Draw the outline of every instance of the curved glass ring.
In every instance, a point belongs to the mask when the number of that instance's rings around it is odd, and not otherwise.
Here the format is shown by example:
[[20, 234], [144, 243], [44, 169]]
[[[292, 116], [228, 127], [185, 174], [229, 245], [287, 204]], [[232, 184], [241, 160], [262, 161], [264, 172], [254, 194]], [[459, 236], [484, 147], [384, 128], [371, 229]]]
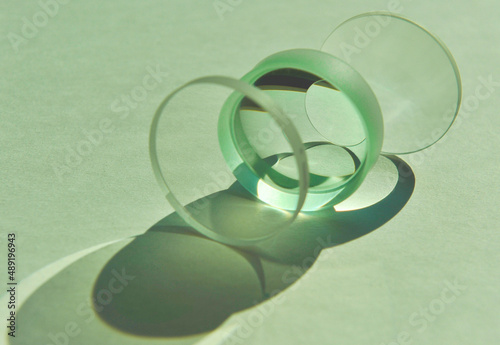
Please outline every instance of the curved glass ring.
[[[193, 217], [172, 191], [163, 173], [159, 163], [157, 147], [158, 123], [162, 115], [167, 109], [169, 103], [179, 92], [188, 87], [197, 84], [214, 84], [226, 87], [235, 90], [235, 93], [244, 96], [260, 106], [263, 110], [267, 111], [283, 132], [290, 144], [296, 161], [299, 179], [298, 197], [296, 201], [295, 213], [286, 223], [291, 223], [298, 215], [305, 201], [308, 189], [308, 165], [305, 150], [298, 132], [283, 111], [270, 97], [260, 90], [243, 81], [227, 77], [219, 76], [210, 76], [196, 79], [189, 82], [178, 88], [168, 95], [161, 103], [157, 109], [150, 128], [149, 145], [150, 158], [155, 177], [160, 187], [165, 194], [166, 198], [183, 220], [201, 234], [209, 238], [225, 244], [237, 246], [248, 246], [269, 238], [277, 234], [274, 233], [256, 238], [248, 239], [242, 239], [221, 235], [203, 224]], [[247, 166], [240, 166], [240, 170], [251, 169]]]
[[[329, 87], [345, 97], [355, 116], [359, 117], [366, 139], [363, 141], [355, 171], [347, 175], [338, 176], [326, 175], [310, 177], [311, 184], [303, 207], [303, 211], [311, 211], [337, 204], [347, 198], [358, 188], [377, 159], [381, 150], [384, 133], [382, 115], [376, 98], [369, 85], [357, 71], [345, 62], [325, 52], [307, 49], [295, 49], [277, 53], [266, 58], [241, 79], [264, 90], [266, 86], [275, 85], [282, 80], [295, 82], [292, 88], [287, 86], [287, 91], [305, 94], [304, 90], [319, 81], [324, 81]], [[241, 118], [241, 101], [236, 95], [229, 97], [223, 107], [219, 120], [219, 138], [223, 155], [227, 163], [233, 167], [246, 161], [248, 156], [262, 160], [262, 154], [253, 151], [250, 156], [244, 152], [248, 147], [244, 129], [252, 126], [244, 124]], [[284, 209], [292, 209], [297, 202], [298, 196], [293, 183], [293, 177], [276, 168], [271, 174], [280, 178], [277, 184], [254, 171], [246, 171], [235, 176], [246, 189], [266, 203]], [[313, 163], [322, 163], [313, 160], [308, 150], [309, 169]], [[309, 148], [319, 147], [314, 143], [307, 143]], [[304, 126], [295, 124], [301, 134]], [[281, 87], [275, 87], [272, 91], [276, 90]], [[307, 113], [301, 116], [307, 118]], [[328, 158], [328, 153], [322, 156]], [[333, 160], [332, 165], [338, 163]], [[312, 184], [315, 180], [314, 189]]]

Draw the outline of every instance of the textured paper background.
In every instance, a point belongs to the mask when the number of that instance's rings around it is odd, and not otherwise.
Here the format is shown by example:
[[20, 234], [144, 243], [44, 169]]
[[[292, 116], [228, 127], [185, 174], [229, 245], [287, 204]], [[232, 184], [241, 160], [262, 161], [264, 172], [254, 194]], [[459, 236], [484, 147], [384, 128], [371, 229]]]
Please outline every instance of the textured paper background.
[[[0, 5], [1, 38], [0, 119], [0, 237], [3, 245], [9, 232], [18, 234], [18, 279], [23, 279], [48, 264], [87, 247], [142, 233], [171, 211], [155, 182], [150, 166], [147, 143], [151, 115], [162, 98], [181, 83], [200, 76], [214, 74], [240, 77], [267, 55], [290, 48], [319, 48], [326, 35], [345, 19], [362, 12], [388, 9], [387, 1], [243, 1], [220, 19], [211, 1], [116, 1], [70, 1], [33, 37], [14, 50], [7, 37], [8, 32], [21, 33], [22, 17], [31, 18], [40, 8], [36, 1], [3, 1]], [[296, 290], [286, 292], [287, 301], [246, 341], [250, 344], [333, 344], [369, 344], [390, 343], [406, 330], [417, 344], [493, 344], [498, 341], [500, 320], [498, 208], [499, 86], [491, 96], [481, 101], [474, 112], [463, 106], [459, 119], [444, 141], [424, 153], [403, 157], [416, 173], [416, 188], [408, 204], [394, 219], [369, 235], [333, 249]], [[449, 46], [461, 70], [465, 101], [474, 94], [480, 77], [500, 82], [498, 4], [494, 1], [400, 1], [403, 13], [434, 32]], [[408, 323], [408, 317], [440, 296], [443, 287], [456, 279], [468, 288], [422, 331]], [[158, 65], [167, 75], [125, 119], [112, 109], [114, 101], [142, 83], [143, 77]], [[113, 132], [105, 133], [102, 141], [61, 175], [57, 173], [68, 157], [68, 150], [74, 150], [86, 137], [85, 132], [98, 129], [102, 120], [108, 118]], [[0, 275], [5, 277], [6, 266], [2, 265]]]

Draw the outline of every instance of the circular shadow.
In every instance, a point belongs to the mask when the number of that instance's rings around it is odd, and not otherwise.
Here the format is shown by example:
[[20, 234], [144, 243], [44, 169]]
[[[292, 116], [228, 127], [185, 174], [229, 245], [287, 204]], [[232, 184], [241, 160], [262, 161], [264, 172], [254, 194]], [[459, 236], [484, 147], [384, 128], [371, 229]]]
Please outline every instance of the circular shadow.
[[[332, 208], [316, 212], [302, 213], [290, 227], [271, 239], [247, 248], [235, 248], [217, 243], [198, 235], [175, 213], [166, 217], [115, 255], [103, 269], [96, 281], [92, 297], [99, 303], [99, 293], [113, 278], [113, 268], [124, 267], [138, 278], [112, 300], [98, 315], [110, 325], [128, 333], [153, 336], [176, 337], [211, 331], [223, 323], [230, 315], [251, 307], [285, 289], [298, 279], [314, 262], [322, 249], [331, 247], [356, 239], [378, 228], [395, 216], [404, 206], [410, 198], [415, 184], [415, 177], [410, 167], [398, 157], [388, 156], [387, 163], [396, 170], [394, 189], [381, 200], [369, 206], [351, 211], [337, 212]], [[261, 210], [262, 206], [236, 182], [228, 190], [206, 197], [203, 217], [210, 218], [221, 227], [229, 227], [218, 231], [233, 234], [239, 226], [238, 219], [245, 219], [245, 213]], [[285, 273], [297, 266], [301, 268], [300, 274], [295, 274], [294, 279], [284, 278]], [[389, 175], [381, 174], [384, 179], [390, 176], [391, 169], [387, 169]], [[248, 224], [240, 226], [247, 230]]]
[[[263, 300], [263, 292], [260, 280], [253, 265], [254, 258], [250, 255], [210, 240], [191, 234], [180, 228], [171, 227], [165, 229], [160, 226], [138, 237], [114, 256], [105, 266], [96, 280], [92, 294], [93, 306], [103, 320], [112, 326], [132, 334], [148, 336], [177, 337], [207, 332], [217, 327], [235, 311], [245, 309]], [[133, 277], [130, 281], [122, 276]]]
[[[361, 237], [380, 227], [396, 215], [411, 197], [415, 183], [415, 177], [410, 167], [398, 157], [388, 156], [389, 160], [397, 170], [396, 184], [389, 194], [371, 205], [364, 203], [363, 208], [338, 212], [332, 208], [318, 212], [303, 213], [292, 225], [273, 239], [248, 248], [234, 248], [209, 240], [194, 233], [176, 213], [167, 216], [142, 235], [101, 248], [75, 261], [51, 277], [21, 304], [16, 315], [20, 324], [30, 325], [14, 339], [9, 340], [11, 344], [31, 344], [43, 341], [55, 343], [67, 340], [72, 344], [100, 343], [105, 339], [106, 344], [144, 344], [154, 337], [162, 337], [167, 344], [190, 344], [196, 342], [225, 322], [228, 317], [246, 309], [263, 306], [262, 302], [290, 286], [301, 277], [314, 262], [322, 249], [332, 247]], [[221, 205], [217, 205], [218, 198], [207, 198], [206, 217], [216, 217], [220, 226], [236, 227], [239, 223], [232, 221], [220, 221], [221, 216], [236, 217], [251, 208], [252, 202], [229, 202], [235, 198], [252, 199], [240, 185], [236, 184], [226, 191]], [[80, 333], [73, 337], [66, 332], [71, 329]]]

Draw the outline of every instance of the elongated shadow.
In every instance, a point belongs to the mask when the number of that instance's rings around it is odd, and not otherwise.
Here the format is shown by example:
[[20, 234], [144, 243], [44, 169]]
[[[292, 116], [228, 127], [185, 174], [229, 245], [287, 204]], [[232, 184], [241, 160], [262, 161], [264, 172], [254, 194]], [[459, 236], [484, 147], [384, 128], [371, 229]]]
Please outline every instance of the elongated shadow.
[[[231, 315], [261, 302], [284, 290], [300, 277], [312, 265], [322, 249], [339, 245], [358, 238], [380, 227], [396, 215], [411, 197], [415, 184], [415, 177], [410, 167], [398, 157], [388, 156], [389, 160], [396, 166], [398, 173], [397, 182], [393, 190], [384, 198], [371, 206], [351, 211], [337, 212], [333, 209], [301, 214], [289, 229], [258, 245], [243, 249], [223, 245], [199, 236], [175, 214], [166, 217], [121, 250], [106, 264], [95, 281], [92, 296], [94, 307], [101, 319], [113, 327], [127, 333], [148, 336], [179, 338], [212, 331]], [[244, 191], [236, 182], [230, 189], [205, 198], [207, 215], [214, 218], [229, 217], [237, 220], [261, 205]], [[135, 277], [126, 287], [110, 298], [102, 291], [109, 291], [111, 282], [116, 280], [116, 267], [125, 267], [128, 275]], [[296, 266], [302, 267], [299, 273], [295, 270], [293, 276], [286, 274]]]

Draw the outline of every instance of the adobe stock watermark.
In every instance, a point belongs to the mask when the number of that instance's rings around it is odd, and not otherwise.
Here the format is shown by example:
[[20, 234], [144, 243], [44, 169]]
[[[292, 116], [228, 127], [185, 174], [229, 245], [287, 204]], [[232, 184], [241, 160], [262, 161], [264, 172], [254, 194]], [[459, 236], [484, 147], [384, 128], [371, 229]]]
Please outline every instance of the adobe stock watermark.
[[[463, 98], [461, 108], [451, 127], [453, 128], [459, 128], [480, 108], [481, 103], [491, 98], [496, 91], [500, 86], [500, 82], [493, 79], [495, 78], [491, 74], [486, 77], [482, 76], [477, 76], [477, 85], [473, 88], [474, 92]], [[432, 154], [439, 145], [443, 144], [447, 139], [446, 135], [436, 142], [443, 134], [443, 127], [437, 127], [432, 131], [430, 132], [427, 140], [417, 141], [418, 147], [425, 147], [435, 142], [435, 144], [421, 151], [409, 155], [408, 160], [412, 166], [418, 166], [422, 164], [428, 156]], [[456, 105], [453, 105], [444, 112], [442, 116], [443, 121], [442, 123], [447, 126], [455, 115]], [[488, 130], [493, 132], [494, 128], [488, 128]], [[496, 135], [496, 133], [491, 132], [491, 134]]]
[[439, 296], [430, 301], [427, 305], [412, 313], [408, 317], [408, 323], [410, 327], [408, 330], [404, 330], [397, 334], [394, 340], [387, 342], [380, 343], [380, 345], [408, 345], [412, 344], [415, 336], [426, 331], [430, 325], [438, 319], [445, 312], [449, 305], [453, 303], [467, 290], [467, 286], [462, 284], [456, 279], [452, 282], [446, 280]]
[[382, 13], [389, 14], [387, 15], [379, 15], [375, 16], [365, 24], [363, 27], [357, 26], [354, 29], [355, 34], [351, 43], [341, 42], [339, 45], [343, 58], [346, 62], [350, 63], [352, 55], [361, 53], [363, 49], [367, 48], [381, 33], [384, 29], [388, 27], [393, 19], [390, 15], [393, 14], [401, 14], [404, 10], [404, 6], [403, 2], [411, 2], [412, 0], [391, 0], [387, 3], [386, 8]]
[[222, 21], [226, 18], [225, 17], [228, 12], [233, 12], [236, 7], [240, 6], [243, 2], [243, 0], [216, 0], [213, 2], [213, 6], [220, 20]]
[[[248, 168], [244, 163], [235, 168], [232, 172], [226, 164], [223, 169], [217, 172], [212, 171], [207, 174], [210, 176], [210, 181], [199, 187], [192, 188], [191, 199], [195, 200], [189, 206], [190, 212], [197, 215], [211, 204], [209, 200], [219, 196], [217, 192], [227, 189], [235, 180], [235, 176], [239, 176]], [[247, 140], [240, 142], [238, 147], [242, 157], [246, 158], [251, 157], [253, 158], [248, 160], [253, 160], [257, 157], [259, 152], [277, 141], [286, 140], [281, 127], [273, 118], [269, 118], [266, 124], [261, 127], [256, 133], [247, 133]], [[288, 113], [283, 125], [287, 126], [287, 122], [294, 119], [298, 116], [293, 113]]]
[[34, 13], [30, 18], [26, 17], [22, 17], [19, 33], [9, 32], [6, 36], [10, 43], [13, 50], [17, 53], [21, 45], [27, 44], [29, 40], [33, 39], [39, 34], [40, 30], [47, 26], [51, 19], [55, 17], [59, 12], [61, 5], [67, 5], [71, 0], [39, 0], [38, 3], [40, 10]]
[[122, 268], [120, 273], [115, 269], [111, 270], [112, 277], [107, 284], [107, 288], [103, 288], [96, 293], [96, 297], [81, 303], [76, 307], [75, 312], [79, 317], [84, 318], [83, 320], [75, 319], [67, 322], [61, 332], [55, 333], [50, 332], [46, 335], [51, 342], [46, 345], [68, 345], [72, 343], [71, 339], [76, 337], [82, 333], [82, 325], [88, 324], [94, 320], [96, 316], [96, 312], [99, 313], [103, 311], [105, 307], [111, 303], [114, 296], [120, 293], [128, 286], [130, 282], [136, 278], [135, 276], [129, 275], [125, 272], [125, 268]]
[[[481, 103], [491, 98], [500, 86], [500, 81], [496, 81], [492, 74], [486, 77], [478, 75], [476, 87], [472, 88], [474, 92], [463, 98], [461, 109], [451, 127], [456, 129], [462, 126], [480, 107]], [[438, 125], [428, 135], [426, 139], [416, 141], [417, 147], [428, 147], [420, 151], [409, 154], [407, 159], [410, 166], [414, 168], [423, 164], [435, 151], [441, 145], [447, 141], [448, 134], [442, 135], [448, 127], [456, 111], [456, 104], [452, 104], [442, 115], [442, 126]], [[388, 184], [395, 184], [399, 178], [403, 180], [413, 175], [412, 169], [406, 166], [406, 163], [400, 162], [397, 166], [399, 172], [399, 176], [391, 173], [386, 173], [386, 179]], [[487, 128], [492, 135], [496, 135], [495, 128]]]
[[[453, 126], [458, 127], [462, 125], [463, 121], [469, 119], [472, 114], [477, 111], [480, 107], [481, 103], [489, 99], [495, 92], [500, 86], [500, 82], [493, 79], [495, 77], [491, 74], [486, 77], [482, 76], [478, 76], [477, 79], [478, 82], [474, 88], [474, 93], [467, 96], [463, 98], [462, 105], [460, 112], [454, 122]], [[448, 116], [452, 116], [450, 113]]]
[[[225, 333], [224, 340], [221, 345], [245, 344], [245, 340], [249, 338], [254, 333], [256, 329], [264, 324], [265, 320], [271, 316], [279, 306], [286, 302], [287, 295], [279, 293], [283, 290], [275, 290], [269, 293], [269, 298], [266, 302], [259, 305], [238, 317], [234, 320], [236, 328], [233, 331]], [[287, 270], [282, 274], [281, 281], [292, 291], [298, 288], [305, 280], [308, 276], [303, 277], [307, 270], [309, 274], [315, 271], [314, 262], [327, 260], [331, 252], [325, 252], [320, 256], [319, 254], [323, 249], [332, 247], [338, 243], [332, 241], [331, 235], [327, 235], [326, 239], [321, 237], [316, 238], [317, 245], [314, 249], [311, 256], [305, 257], [302, 261], [300, 265], [294, 265]]]
[[82, 137], [79, 141], [72, 145], [66, 145], [65, 150], [65, 154], [62, 162], [52, 162], [52, 167], [55, 174], [59, 181], [62, 182], [65, 175], [72, 173], [75, 169], [83, 163], [85, 157], [89, 156], [104, 142], [105, 138], [116, 130], [116, 126], [119, 122], [124, 120], [130, 115], [132, 111], [138, 107], [139, 103], [146, 101], [149, 94], [159, 86], [169, 76], [168, 72], [162, 71], [160, 64], [154, 67], [148, 66], [140, 84], [132, 88], [129, 92], [118, 97], [110, 104], [110, 110], [118, 116], [112, 117], [108, 117], [101, 119], [95, 128], [88, 130], [82, 130]]

